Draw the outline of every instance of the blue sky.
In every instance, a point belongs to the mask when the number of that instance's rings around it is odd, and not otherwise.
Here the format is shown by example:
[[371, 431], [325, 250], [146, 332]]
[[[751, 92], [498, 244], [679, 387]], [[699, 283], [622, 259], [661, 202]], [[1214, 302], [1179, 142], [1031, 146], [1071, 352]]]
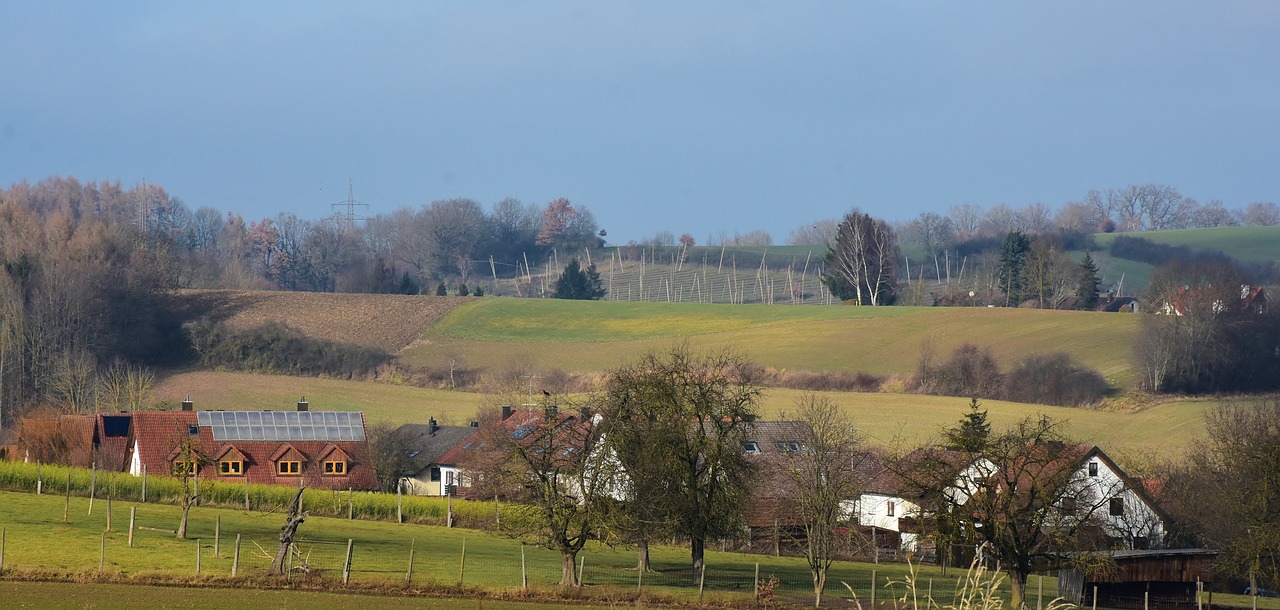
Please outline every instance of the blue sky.
[[207, 205], [259, 219], [283, 211], [318, 219], [345, 197], [348, 179], [373, 214], [452, 197], [472, 197], [486, 206], [506, 196], [540, 204], [562, 196], [591, 209], [614, 243], [643, 239], [660, 230], [706, 236], [766, 229], [781, 243], [793, 228], [859, 208], [894, 221], [961, 203], [1056, 206], [1096, 189], [1151, 182], [1169, 184], [1202, 201], [1219, 198], [1230, 208], [1280, 197], [1280, 2], [593, 2], [576, 2], [25, 2], [0, 4], [0, 185], [52, 176], [159, 183], [193, 207]]

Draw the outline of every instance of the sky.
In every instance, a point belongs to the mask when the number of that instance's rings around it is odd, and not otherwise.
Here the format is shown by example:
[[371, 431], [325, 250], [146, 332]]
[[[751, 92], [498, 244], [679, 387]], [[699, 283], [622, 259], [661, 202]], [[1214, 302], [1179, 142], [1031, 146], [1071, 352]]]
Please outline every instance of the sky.
[[895, 222], [960, 204], [1058, 207], [1089, 192], [1133, 184], [1165, 183], [1202, 202], [1217, 198], [1233, 209], [1280, 196], [1280, 1], [1088, 1], [1057, 2], [853, 1], [758, 2], [749, 0], [659, 1], [170, 2], [70, 2], [54, 0], [0, 3], [0, 186], [57, 176], [161, 185], [192, 208], [207, 206], [257, 219], [288, 211], [310, 219], [329, 215], [351, 186], [369, 216], [461, 196], [489, 205], [508, 196], [541, 206], [560, 196], [591, 210], [612, 244], [645, 239], [662, 230], [698, 239], [765, 230], [780, 244], [797, 227], [840, 216], [855, 207]]

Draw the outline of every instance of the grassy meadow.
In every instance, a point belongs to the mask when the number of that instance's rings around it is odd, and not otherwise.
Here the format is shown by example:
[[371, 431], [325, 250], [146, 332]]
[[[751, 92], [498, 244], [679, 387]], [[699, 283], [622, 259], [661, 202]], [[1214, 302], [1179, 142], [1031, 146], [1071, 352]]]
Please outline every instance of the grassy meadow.
[[[99, 498], [90, 514], [88, 498], [71, 497], [68, 509], [61, 495], [0, 492], [0, 500], [7, 508], [0, 520], [5, 536], [4, 574], [21, 579], [59, 576], [89, 581], [107, 574], [112, 581], [147, 583], [169, 579], [184, 584], [281, 586], [285, 583], [265, 580], [283, 514], [204, 508], [192, 508], [188, 540], [173, 537], [180, 509], [176, 506], [114, 503], [111, 528], [107, 528], [107, 502]], [[553, 589], [560, 576], [561, 558], [557, 553], [501, 535], [466, 529], [328, 518], [312, 516], [299, 528], [293, 585], [307, 588], [322, 586], [341, 589], [340, 578], [348, 539], [353, 541], [351, 582], [359, 587], [382, 587], [392, 594], [423, 587], [438, 594], [465, 597], [504, 592], [507, 596], [520, 593], [522, 563], [532, 590]], [[637, 581], [634, 550], [592, 543], [580, 555], [586, 587], [605, 600], [610, 589], [629, 592], [641, 584], [649, 593], [670, 600], [692, 601], [698, 595], [687, 548], [661, 545], [650, 548], [654, 572]], [[707, 600], [749, 602], [758, 563], [761, 578], [777, 577], [779, 597], [803, 601], [812, 582], [803, 559], [727, 552], [710, 548], [707, 553]], [[883, 599], [893, 592], [884, 583], [906, 576], [907, 564], [838, 562], [832, 567], [830, 596], [846, 597], [841, 580], [855, 587], [863, 599], [869, 597], [873, 573]], [[922, 565], [917, 574], [950, 583], [957, 576], [955, 569], [945, 581], [937, 568]], [[136, 506], [137, 518], [133, 546], [129, 547], [129, 509]], [[237, 534], [242, 539], [235, 581], [231, 575]], [[1046, 577], [1046, 589], [1052, 592], [1055, 580]], [[327, 586], [314, 581], [327, 577]]]
[[696, 349], [731, 349], [762, 366], [779, 370], [865, 372], [881, 375], [911, 373], [926, 343], [944, 356], [966, 341], [990, 347], [1006, 367], [1021, 356], [1039, 352], [1062, 351], [1102, 373], [1114, 387], [1126, 388], [1133, 382], [1129, 347], [1137, 330], [1136, 317], [1093, 313], [992, 308], [965, 308], [756, 306], [572, 301], [494, 298], [468, 303], [455, 309], [424, 331], [423, 339], [400, 354], [408, 363], [435, 368], [448, 367], [450, 362], [499, 371], [516, 361], [536, 368], [595, 373], [632, 362], [647, 352], [665, 350], [685, 340]]
[[1111, 243], [1119, 236], [1126, 235], [1142, 238], [1153, 242], [1176, 246], [1185, 246], [1194, 250], [1217, 250], [1237, 260], [1249, 262], [1272, 262], [1280, 260], [1280, 227], [1270, 226], [1268, 227], [1224, 227], [1126, 233], [1096, 234], [1094, 238], [1099, 248], [1109, 248]]
[[[12, 608], [131, 610], [138, 608], [198, 608], [204, 610], [239, 610], [246, 608], [306, 610], [329, 610], [342, 607], [355, 607], [364, 610], [418, 609], [423, 610], [476, 610], [478, 601], [471, 599], [455, 599], [294, 590], [266, 590], [216, 586], [187, 587], [178, 590], [171, 586], [109, 583], [0, 581], [0, 597]], [[563, 607], [563, 603], [543, 603], [497, 600], [484, 600], [486, 610], [538, 610]], [[602, 610], [611, 606], [574, 603], [585, 610]]]
[[[433, 416], [439, 421], [462, 426], [473, 418], [485, 397], [478, 393], [445, 391], [382, 383], [216, 372], [190, 372], [166, 376], [152, 393], [159, 399], [174, 404], [189, 392], [198, 408], [223, 409], [254, 408], [289, 409], [303, 392], [314, 410], [363, 410], [369, 423], [422, 423]], [[1132, 462], [1124, 457], [1145, 460], [1155, 457], [1172, 458], [1181, 455], [1183, 449], [1204, 436], [1202, 413], [1220, 404], [1216, 398], [1172, 400], [1134, 410], [1094, 410], [994, 401], [981, 402], [995, 426], [1011, 424], [1028, 416], [1046, 415], [1064, 421], [1064, 433], [1082, 441], [1097, 444], [1128, 468]], [[909, 446], [925, 442], [943, 427], [956, 423], [968, 406], [965, 398], [888, 393], [818, 392], [844, 409], [872, 445], [884, 447]], [[767, 389], [760, 404], [763, 417], [778, 418], [793, 410], [803, 391], [785, 389]], [[1259, 401], [1244, 399], [1231, 403], [1243, 409]]]

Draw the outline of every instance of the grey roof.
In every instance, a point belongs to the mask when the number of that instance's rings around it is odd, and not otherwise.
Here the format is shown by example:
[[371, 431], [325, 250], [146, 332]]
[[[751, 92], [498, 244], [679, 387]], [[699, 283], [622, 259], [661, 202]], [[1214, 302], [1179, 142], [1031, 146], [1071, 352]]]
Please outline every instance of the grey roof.
[[813, 435], [812, 429], [807, 422], [799, 421], [754, 421], [745, 427], [744, 441], [758, 443], [760, 453], [781, 453], [803, 449]]
[[419, 472], [436, 463], [441, 456], [475, 432], [475, 428], [465, 426], [437, 425], [434, 435], [430, 433], [430, 426], [426, 424], [405, 424], [398, 428], [394, 433], [409, 455], [409, 459], [415, 473]]

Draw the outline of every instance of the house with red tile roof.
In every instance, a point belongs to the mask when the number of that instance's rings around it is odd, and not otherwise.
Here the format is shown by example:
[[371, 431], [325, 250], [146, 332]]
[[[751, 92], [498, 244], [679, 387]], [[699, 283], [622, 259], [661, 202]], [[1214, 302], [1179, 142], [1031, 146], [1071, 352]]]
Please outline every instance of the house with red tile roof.
[[184, 442], [192, 441], [199, 458], [196, 465], [198, 477], [208, 479], [338, 489], [376, 489], [377, 483], [366, 439], [363, 413], [357, 412], [309, 411], [300, 403], [298, 411], [188, 411], [189, 401], [180, 412], [136, 412], [131, 415], [128, 473], [178, 474], [186, 466], [180, 456]]

